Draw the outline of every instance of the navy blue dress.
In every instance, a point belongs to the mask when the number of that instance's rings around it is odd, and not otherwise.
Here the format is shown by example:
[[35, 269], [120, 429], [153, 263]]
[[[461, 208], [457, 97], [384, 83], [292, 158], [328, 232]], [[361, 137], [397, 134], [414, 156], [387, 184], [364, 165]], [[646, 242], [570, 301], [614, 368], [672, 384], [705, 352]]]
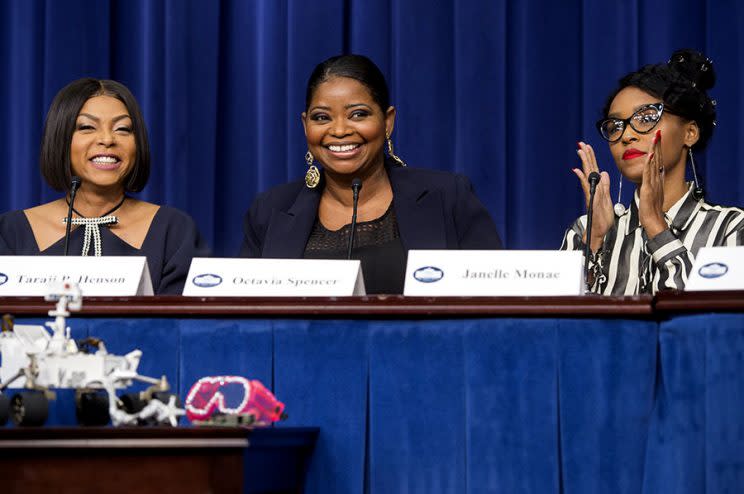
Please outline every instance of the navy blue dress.
[[[135, 248], [124, 241], [104, 226], [100, 227], [103, 255], [114, 256], [146, 256], [155, 294], [181, 294], [191, 262], [193, 257], [206, 257], [210, 255], [210, 251], [200, 234], [192, 218], [180, 210], [162, 205], [156, 213], [140, 249]], [[30, 224], [24, 212], [17, 210], [0, 215], [0, 255], [64, 255], [64, 237], [43, 251], [39, 249]], [[79, 227], [71, 232], [68, 251], [70, 255], [78, 255], [82, 252], [84, 228]]]

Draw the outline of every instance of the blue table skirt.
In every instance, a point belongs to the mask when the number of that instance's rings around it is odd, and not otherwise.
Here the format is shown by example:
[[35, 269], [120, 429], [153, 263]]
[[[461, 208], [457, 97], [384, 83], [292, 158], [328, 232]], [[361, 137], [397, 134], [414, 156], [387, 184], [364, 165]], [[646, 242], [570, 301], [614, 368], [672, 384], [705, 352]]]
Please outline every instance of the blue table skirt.
[[[69, 321], [75, 337], [96, 336], [104, 339], [110, 352], [123, 353], [137, 347], [144, 351], [140, 372], [154, 377], [166, 374], [182, 397], [200, 375], [237, 374], [261, 380], [285, 403], [289, 419], [281, 425], [322, 427], [307, 478], [307, 492], [314, 493], [496, 493], [704, 493], [744, 492], [744, 314], [681, 316], [667, 321], [567, 319], [484, 319], [408, 321], [364, 320], [98, 319], [74, 318]], [[74, 423], [74, 414], [59, 404], [52, 412], [51, 424]]]

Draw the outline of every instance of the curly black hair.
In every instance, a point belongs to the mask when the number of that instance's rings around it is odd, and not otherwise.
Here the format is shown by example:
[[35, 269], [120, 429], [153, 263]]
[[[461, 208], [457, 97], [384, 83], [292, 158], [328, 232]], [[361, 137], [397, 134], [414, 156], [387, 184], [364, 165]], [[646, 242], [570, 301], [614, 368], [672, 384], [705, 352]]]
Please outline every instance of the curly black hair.
[[674, 52], [667, 63], [644, 66], [638, 70], [628, 74], [619, 80], [618, 86], [609, 96], [603, 109], [603, 115], [607, 116], [612, 102], [618, 93], [626, 87], [636, 87], [662, 100], [666, 108], [672, 113], [697, 123], [699, 130], [699, 139], [693, 149], [702, 151], [707, 145], [716, 124], [716, 104], [707, 93], [715, 84], [715, 73], [712, 61], [699, 52], [691, 49], [682, 49]]

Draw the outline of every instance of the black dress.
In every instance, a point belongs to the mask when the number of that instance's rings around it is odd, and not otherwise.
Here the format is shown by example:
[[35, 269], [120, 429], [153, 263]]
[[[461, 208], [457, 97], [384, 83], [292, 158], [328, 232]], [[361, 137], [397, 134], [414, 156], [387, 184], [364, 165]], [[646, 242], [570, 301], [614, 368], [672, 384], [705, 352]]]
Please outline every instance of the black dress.
[[[191, 217], [175, 208], [161, 206], [156, 213], [140, 249], [134, 248], [104, 226], [100, 227], [103, 255], [112, 256], [146, 256], [155, 294], [181, 294], [191, 262], [193, 257], [206, 257], [210, 255], [210, 251]], [[24, 212], [17, 210], [0, 215], [0, 255], [64, 255], [64, 237], [59, 240], [43, 251], [39, 249], [30, 224]], [[68, 251], [72, 255], [80, 255], [83, 247], [84, 228], [77, 227], [71, 232]]]

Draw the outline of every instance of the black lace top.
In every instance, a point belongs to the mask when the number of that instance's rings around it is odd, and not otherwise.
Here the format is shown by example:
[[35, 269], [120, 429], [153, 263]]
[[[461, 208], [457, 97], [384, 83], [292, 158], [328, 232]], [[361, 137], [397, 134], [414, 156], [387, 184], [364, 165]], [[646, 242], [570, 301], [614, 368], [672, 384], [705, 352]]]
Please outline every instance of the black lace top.
[[[371, 221], [357, 223], [352, 254], [352, 258], [361, 260], [366, 292], [370, 294], [402, 294], [405, 274], [406, 253], [401, 242], [395, 213], [391, 203], [386, 212], [380, 217]], [[313, 259], [346, 259], [351, 225], [347, 224], [338, 230], [332, 231], [324, 227], [317, 217], [304, 252], [304, 258]]]

